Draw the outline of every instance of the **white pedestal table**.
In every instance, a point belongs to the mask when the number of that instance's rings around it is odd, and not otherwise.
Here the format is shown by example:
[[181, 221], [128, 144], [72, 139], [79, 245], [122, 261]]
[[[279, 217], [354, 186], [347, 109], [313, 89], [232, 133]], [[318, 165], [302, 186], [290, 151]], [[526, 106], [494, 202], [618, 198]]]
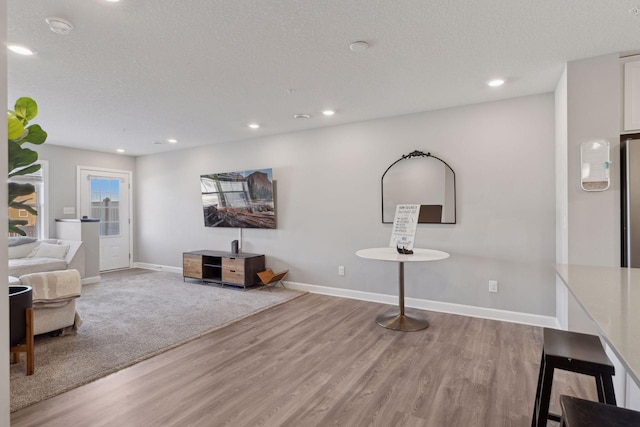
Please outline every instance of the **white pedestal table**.
[[397, 262], [399, 266], [399, 274], [398, 278], [399, 292], [399, 313], [395, 312], [380, 315], [375, 319], [379, 325], [388, 329], [403, 331], [415, 331], [427, 328], [430, 324], [426, 319], [405, 314], [404, 297], [404, 262], [423, 262], [440, 260], [448, 258], [450, 255], [446, 252], [430, 249], [426, 249], [414, 248], [412, 255], [399, 254], [395, 247], [383, 247], [381, 248], [375, 248], [363, 249], [356, 252], [356, 255], [362, 258], [391, 262]]

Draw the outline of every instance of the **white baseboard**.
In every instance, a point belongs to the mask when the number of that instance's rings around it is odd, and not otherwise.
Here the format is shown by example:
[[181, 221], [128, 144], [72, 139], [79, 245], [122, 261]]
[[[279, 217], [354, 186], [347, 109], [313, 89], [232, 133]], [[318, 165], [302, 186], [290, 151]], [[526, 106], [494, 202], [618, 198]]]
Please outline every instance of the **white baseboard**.
[[133, 268], [139, 268], [152, 270], [159, 271], [166, 271], [174, 273], [182, 274], [183, 271], [182, 268], [169, 266], [160, 265], [147, 263], [137, 262], [133, 262]]
[[[524, 324], [543, 327], [558, 328], [559, 325], [555, 317], [473, 306], [406, 297], [405, 302], [406, 307], [466, 316]], [[398, 296], [321, 286], [285, 281], [286, 288], [333, 296], [367, 301], [387, 304], [398, 305]]]
[[[442, 302], [416, 298], [406, 297], [405, 302], [406, 307], [459, 315], [524, 324], [542, 327], [561, 328], [556, 317], [532, 314], [452, 303]], [[329, 287], [296, 282], [284, 281], [287, 288], [325, 295], [361, 300], [394, 305], [398, 305], [398, 296]], [[135, 262], [132, 267], [161, 271], [167, 271], [182, 274], [182, 268], [145, 263]]]
[[94, 276], [92, 277], [88, 277], [81, 279], [81, 283], [82, 285], [86, 285], [100, 282], [101, 278], [100, 276]]

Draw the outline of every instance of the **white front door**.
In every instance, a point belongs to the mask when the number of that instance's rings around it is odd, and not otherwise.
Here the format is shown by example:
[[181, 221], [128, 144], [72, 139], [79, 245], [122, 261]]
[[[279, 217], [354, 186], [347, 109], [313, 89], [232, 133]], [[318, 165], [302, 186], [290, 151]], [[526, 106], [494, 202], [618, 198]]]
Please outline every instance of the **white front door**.
[[78, 167], [79, 189], [79, 199], [80, 215], [100, 219], [100, 271], [129, 268], [131, 264], [130, 250], [131, 246], [130, 195], [130, 184], [131, 172], [124, 172], [84, 168]]

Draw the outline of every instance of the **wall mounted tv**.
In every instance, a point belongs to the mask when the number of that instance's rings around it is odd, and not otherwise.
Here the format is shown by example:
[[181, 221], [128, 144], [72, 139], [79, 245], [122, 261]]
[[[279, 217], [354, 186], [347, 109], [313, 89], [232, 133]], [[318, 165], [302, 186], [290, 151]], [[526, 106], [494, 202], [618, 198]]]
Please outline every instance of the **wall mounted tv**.
[[276, 223], [272, 171], [272, 168], [265, 169], [230, 172], [201, 175], [201, 186], [204, 220], [205, 227], [263, 228], [276, 229]]

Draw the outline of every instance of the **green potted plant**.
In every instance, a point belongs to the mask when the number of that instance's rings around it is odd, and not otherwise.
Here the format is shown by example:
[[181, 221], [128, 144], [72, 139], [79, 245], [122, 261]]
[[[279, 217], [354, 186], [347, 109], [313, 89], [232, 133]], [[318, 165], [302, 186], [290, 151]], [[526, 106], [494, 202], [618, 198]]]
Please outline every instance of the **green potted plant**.
[[[22, 97], [17, 100], [13, 111], [8, 110], [8, 177], [31, 174], [40, 170], [41, 165], [35, 163], [38, 159], [38, 153], [24, 146], [25, 143], [40, 145], [44, 143], [48, 134], [37, 124], [28, 125], [31, 120], [36, 117], [38, 110], [37, 104], [32, 98]], [[34, 185], [27, 183], [9, 182], [8, 195], [8, 207], [18, 209], [23, 209], [36, 216], [36, 210], [24, 203], [24, 197], [32, 194], [35, 190]], [[23, 236], [27, 234], [18, 226], [27, 224], [27, 220], [9, 219], [9, 231]]]

